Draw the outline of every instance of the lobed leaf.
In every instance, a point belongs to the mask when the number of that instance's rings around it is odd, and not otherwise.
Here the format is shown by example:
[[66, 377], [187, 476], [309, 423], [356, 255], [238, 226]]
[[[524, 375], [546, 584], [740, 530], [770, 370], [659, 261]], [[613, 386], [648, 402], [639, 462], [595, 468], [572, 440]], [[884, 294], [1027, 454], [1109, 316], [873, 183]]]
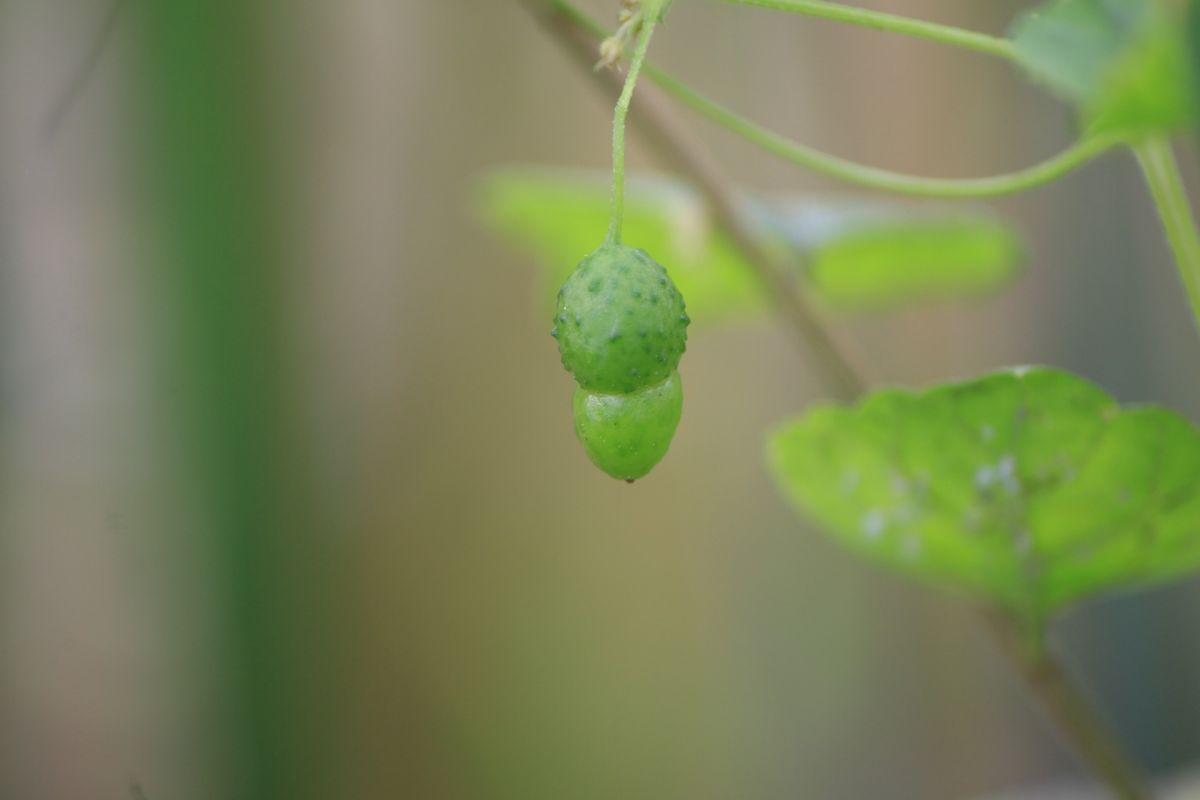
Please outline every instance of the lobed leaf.
[[1030, 618], [1040, 619], [1067, 604], [1102, 591], [1160, 582], [1200, 568], [1200, 432], [1178, 414], [1159, 408], [1122, 409], [1099, 388], [1073, 375], [1046, 368], [1002, 372], [917, 393], [895, 389], [873, 393], [857, 407], [824, 407], [783, 425], [768, 438], [769, 470], [788, 499], [832, 537], [860, 554], [910, 576], [978, 595]]

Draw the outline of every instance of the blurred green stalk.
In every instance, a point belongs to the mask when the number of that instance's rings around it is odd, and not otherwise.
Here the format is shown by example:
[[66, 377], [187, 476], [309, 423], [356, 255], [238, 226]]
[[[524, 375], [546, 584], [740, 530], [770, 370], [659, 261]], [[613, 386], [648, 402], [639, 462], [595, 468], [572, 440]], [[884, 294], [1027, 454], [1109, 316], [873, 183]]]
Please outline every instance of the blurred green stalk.
[[235, 770], [236, 797], [258, 800], [287, 796], [283, 714], [288, 674], [283, 649], [280, 552], [286, 487], [280, 477], [280, 435], [276, 271], [265, 129], [261, 89], [259, 4], [250, 0], [150, 0], [131, 4], [130, 21], [141, 28], [147, 89], [152, 197], [161, 202], [163, 240], [155, 278], [164, 294], [170, 404], [178, 427], [181, 468], [200, 521], [189, 528], [213, 537], [227, 632], [211, 664], [226, 670], [230, 678], [226, 742]]

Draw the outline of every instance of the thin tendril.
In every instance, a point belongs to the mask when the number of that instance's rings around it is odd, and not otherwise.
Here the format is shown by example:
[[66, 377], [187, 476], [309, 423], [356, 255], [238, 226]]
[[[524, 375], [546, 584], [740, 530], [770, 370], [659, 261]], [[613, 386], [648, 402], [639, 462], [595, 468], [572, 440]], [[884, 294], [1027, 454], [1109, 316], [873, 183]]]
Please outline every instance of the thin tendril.
[[915, 176], [869, 166], [833, 155], [799, 143], [772, 131], [719, 104], [652, 64], [646, 64], [646, 75], [678, 101], [764, 150], [807, 169], [846, 182], [882, 191], [936, 198], [981, 198], [1017, 193], [1054, 181], [1120, 143], [1117, 136], [1097, 136], [1080, 140], [1058, 154], [1030, 167], [1013, 172], [977, 178], [945, 179]]

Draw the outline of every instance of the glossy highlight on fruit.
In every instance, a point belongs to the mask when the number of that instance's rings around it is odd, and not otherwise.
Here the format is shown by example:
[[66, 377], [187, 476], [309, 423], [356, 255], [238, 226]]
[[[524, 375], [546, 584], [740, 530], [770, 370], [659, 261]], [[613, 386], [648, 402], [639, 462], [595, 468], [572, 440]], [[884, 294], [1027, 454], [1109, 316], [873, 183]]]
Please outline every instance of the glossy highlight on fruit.
[[593, 463], [614, 478], [631, 481], [648, 474], [667, 452], [682, 413], [682, 388], [678, 373], [674, 372], [662, 382], [627, 394], [606, 394], [589, 391], [580, 387], [576, 389], [573, 405], [576, 434]]
[[664, 269], [642, 250], [608, 243], [585, 258], [563, 284], [558, 296], [553, 335], [557, 338], [563, 365], [584, 389], [609, 393], [627, 393], [663, 381], [675, 370], [686, 347], [687, 317], [684, 300]]

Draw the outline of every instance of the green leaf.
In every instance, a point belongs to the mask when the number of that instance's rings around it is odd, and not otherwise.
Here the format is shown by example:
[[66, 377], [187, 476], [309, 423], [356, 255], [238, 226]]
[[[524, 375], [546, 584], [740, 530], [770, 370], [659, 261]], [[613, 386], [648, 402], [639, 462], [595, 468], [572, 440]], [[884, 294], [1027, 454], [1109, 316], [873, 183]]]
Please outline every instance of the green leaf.
[[1066, 604], [1101, 591], [1162, 581], [1200, 567], [1200, 432], [1178, 414], [1158, 408], [1121, 408], [1099, 388], [1073, 375], [1044, 368], [1000, 372], [976, 380], [939, 386], [923, 393], [892, 389], [872, 394], [856, 407], [823, 407], [782, 426], [768, 438], [769, 468], [788, 499], [834, 538], [867, 557], [914, 577], [981, 596], [1035, 621]]
[[940, 299], [980, 297], [998, 290], [1013, 280], [1023, 262], [1023, 243], [1009, 227], [986, 214], [949, 210], [915, 210], [891, 204], [856, 204], [844, 202], [815, 205], [790, 204], [779, 207], [769, 221], [797, 248], [808, 254], [806, 275], [809, 287], [828, 305], [838, 311], [875, 311], [888, 309], [907, 303]]
[[1196, 79], [1191, 69], [1184, 25], [1172, 10], [1152, 0], [1053, 0], [1021, 16], [1010, 33], [1020, 63], [1031, 76], [1077, 106], [1088, 133], [1118, 133], [1132, 136], [1160, 132], [1193, 124], [1197, 117]]
[[[753, 273], [747, 269], [730, 242], [713, 228], [698, 197], [679, 183], [631, 178], [627, 184], [623, 242], [645, 251], [666, 268], [685, 299], [693, 324], [711, 323], [732, 317], [760, 314], [765, 307]], [[492, 173], [483, 182], [480, 196], [483, 215], [493, 229], [534, 252], [547, 268], [546, 298], [552, 307], [555, 292], [580, 261], [602, 244], [607, 228], [610, 200], [608, 178], [600, 173], [583, 173], [541, 168], [512, 168]]]
[[[807, 268], [796, 280], [835, 310], [884, 310], [908, 303], [938, 298], [974, 297], [997, 289], [1012, 280], [1019, 270], [1022, 248], [1015, 234], [988, 214], [958, 210], [917, 210], [901, 204], [803, 201], [746, 197], [741, 200], [742, 211], [766, 240], [801, 253]], [[645, 178], [631, 180], [627, 190], [624, 241], [646, 251], [667, 268], [686, 300], [689, 314], [696, 325], [761, 314], [766, 305], [753, 271], [727, 237], [713, 226], [700, 197], [682, 183]], [[547, 297], [604, 237], [609, 209], [608, 179], [601, 174], [514, 168], [493, 173], [484, 180], [480, 197], [484, 217], [497, 232], [530, 249], [548, 266]]]
[[1066, 98], [1076, 101], [1085, 101], [1101, 91], [1104, 75], [1126, 47], [1133, 31], [1142, 23], [1146, 6], [1140, 0], [1053, 0], [1028, 12], [1018, 18], [1010, 34], [1021, 63], [1033, 77]]

